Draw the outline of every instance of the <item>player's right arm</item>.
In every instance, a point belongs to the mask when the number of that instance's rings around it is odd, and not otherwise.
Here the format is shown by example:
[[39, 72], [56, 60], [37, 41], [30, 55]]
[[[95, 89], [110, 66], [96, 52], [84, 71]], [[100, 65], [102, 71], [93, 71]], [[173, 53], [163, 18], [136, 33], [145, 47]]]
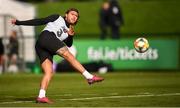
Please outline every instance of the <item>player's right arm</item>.
[[51, 15], [45, 18], [34, 19], [30, 20], [20, 21], [16, 19], [12, 19], [11, 22], [13, 25], [22, 25], [31, 26], [35, 26], [44, 25], [50, 22], [52, 22], [59, 18], [59, 15], [57, 14], [53, 14], [55, 15]]

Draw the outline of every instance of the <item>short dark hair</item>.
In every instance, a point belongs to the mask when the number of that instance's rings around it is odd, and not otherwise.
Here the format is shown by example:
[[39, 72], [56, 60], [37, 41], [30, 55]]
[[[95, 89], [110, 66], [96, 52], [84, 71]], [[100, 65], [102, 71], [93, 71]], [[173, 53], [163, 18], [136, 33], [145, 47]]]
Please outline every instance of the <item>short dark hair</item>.
[[74, 8], [70, 8], [64, 13], [68, 14], [70, 11], [74, 11], [78, 13], [78, 19], [79, 17], [79, 13], [78, 9]]

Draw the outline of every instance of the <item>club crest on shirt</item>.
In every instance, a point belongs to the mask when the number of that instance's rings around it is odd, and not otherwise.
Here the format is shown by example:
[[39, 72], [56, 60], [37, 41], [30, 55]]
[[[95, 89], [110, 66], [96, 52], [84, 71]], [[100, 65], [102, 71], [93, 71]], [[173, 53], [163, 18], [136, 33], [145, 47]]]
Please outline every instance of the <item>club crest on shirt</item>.
[[64, 27], [66, 26], [62, 26], [63, 32], [66, 33], [67, 33], [68, 30]]

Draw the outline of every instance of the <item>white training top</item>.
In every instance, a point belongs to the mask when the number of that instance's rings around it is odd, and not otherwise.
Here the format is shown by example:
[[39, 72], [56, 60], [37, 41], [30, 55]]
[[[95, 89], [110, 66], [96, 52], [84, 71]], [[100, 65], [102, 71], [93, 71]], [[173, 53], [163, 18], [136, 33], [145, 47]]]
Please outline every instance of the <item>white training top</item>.
[[46, 30], [51, 32], [55, 32], [54, 33], [58, 39], [62, 41], [66, 39], [68, 37], [68, 33], [67, 32], [69, 29], [67, 26], [63, 17], [59, 16], [59, 18], [52, 22], [49, 22], [43, 30], [43, 31]]

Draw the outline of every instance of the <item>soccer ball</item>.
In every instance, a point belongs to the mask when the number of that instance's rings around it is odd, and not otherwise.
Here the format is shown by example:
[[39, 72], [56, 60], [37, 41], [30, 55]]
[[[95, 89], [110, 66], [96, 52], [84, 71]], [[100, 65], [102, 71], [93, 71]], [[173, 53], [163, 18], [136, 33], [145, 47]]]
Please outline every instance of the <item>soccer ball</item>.
[[142, 37], [138, 38], [134, 41], [134, 47], [137, 52], [142, 53], [146, 52], [148, 50], [149, 46], [148, 40], [146, 38]]

